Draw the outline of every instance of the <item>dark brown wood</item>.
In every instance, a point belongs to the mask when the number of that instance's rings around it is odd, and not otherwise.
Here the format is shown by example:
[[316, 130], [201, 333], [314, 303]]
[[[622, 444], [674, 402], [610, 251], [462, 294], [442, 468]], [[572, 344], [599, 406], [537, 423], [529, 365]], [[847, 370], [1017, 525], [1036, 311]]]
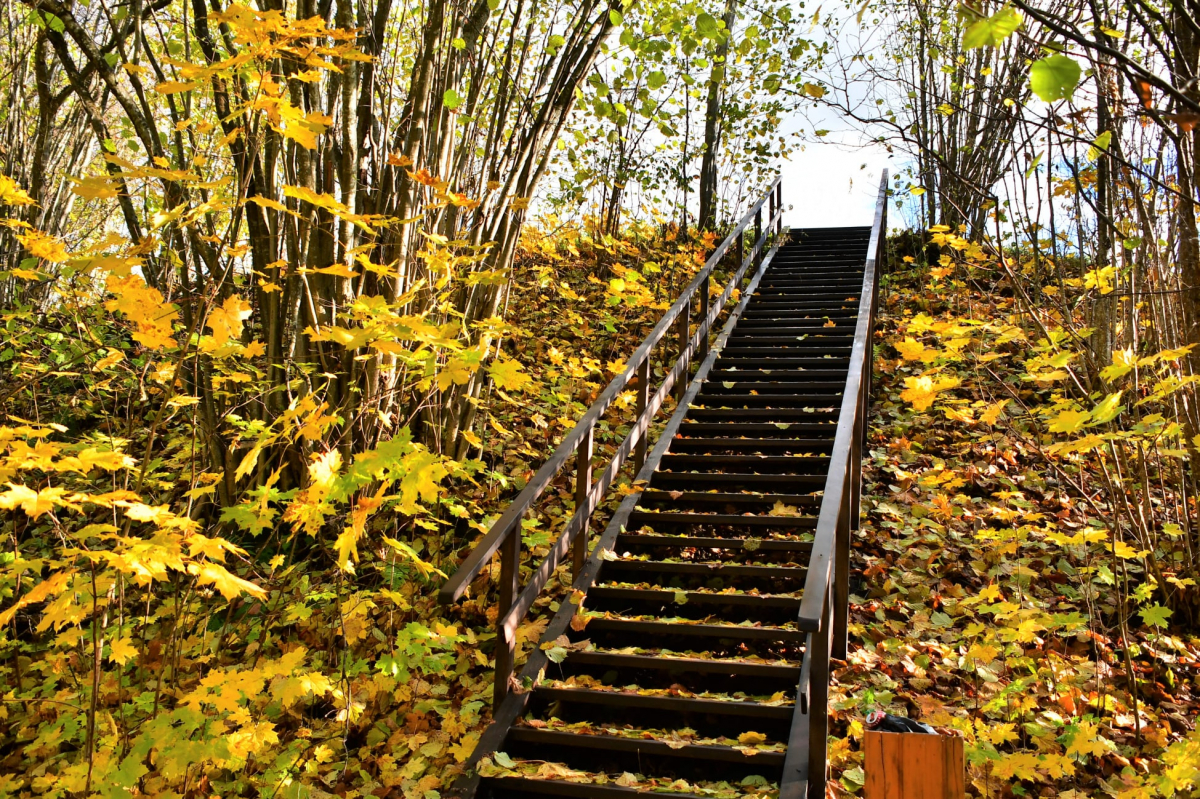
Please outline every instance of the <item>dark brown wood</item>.
[[[639, 418], [645, 413], [649, 397], [649, 387], [651, 371], [649, 357], [639, 367], [638, 373], [637, 400], [636, 406]], [[647, 439], [643, 437], [638, 440], [634, 462], [634, 473], [640, 472], [646, 460], [647, 448]]]
[[611, 692], [556, 688], [540, 688], [536, 690], [540, 699], [570, 703], [601, 704], [614, 704], [668, 711], [674, 713], [701, 713], [709, 715], [781, 720], [790, 720], [793, 708], [789, 705], [769, 706], [751, 702], [742, 702], [730, 699], [704, 699], [667, 696], [646, 696], [624, 692]]
[[505, 629], [504, 620], [513, 605], [519, 589], [519, 572], [521, 545], [520, 523], [518, 519], [517, 533], [506, 538], [500, 550], [501, 566], [498, 605], [498, 636], [495, 654], [495, 677], [493, 706], [499, 706], [507, 695], [509, 681], [513, 670], [515, 650], [515, 635]]
[[[587, 504], [589, 491], [592, 485], [593, 430], [589, 428], [581, 439], [576, 452], [576, 472], [575, 503], [577, 512]], [[581, 528], [576, 535], [573, 547], [573, 562], [572, 575], [577, 578], [582, 571], [587, 552], [590, 514], [581, 523]]]
[[[641, 773], [701, 778], [725, 761], [735, 774], [744, 760], [780, 785], [780, 799], [817, 799], [824, 796], [831, 655], [845, 650], [850, 533], [857, 525], [859, 468], [870, 388], [870, 345], [884, 216], [882, 200], [873, 227], [792, 231], [768, 248], [767, 239], [781, 232], [782, 198], [777, 181], [743, 220], [757, 222], [757, 238], [744, 246], [745, 227], [722, 243], [728, 253], [746, 247], [736, 273], [710, 298], [711, 273], [692, 283], [660, 323], [664, 327], [628, 360], [621, 386], [639, 388], [638, 417], [606, 463], [587, 474], [582, 455], [598, 416], [574, 438], [576, 511], [519, 592], [512, 582], [511, 600], [498, 620], [496, 721], [483, 735], [458, 784], [473, 792], [472, 765], [491, 751], [562, 762], [573, 769], [623, 761]], [[560, 718], [663, 727], [655, 713], [735, 742], [740, 731], [754, 729], [788, 742], [786, 753], [747, 754], [733, 745], [681, 754], [658, 738], [628, 739], [531, 728], [516, 721], [560, 713], [558, 706], [570, 707]], [[516, 631], [560, 565], [570, 561], [591, 615], [582, 624], [573, 602], [563, 602], [518, 679], [525, 682], [587, 674], [613, 685], [640, 686], [627, 695], [586, 685], [506, 692]], [[590, 555], [579, 553], [591, 516], [628, 460], [634, 459], [638, 488], [621, 502]], [[739, 724], [706, 699], [675, 694], [681, 692], [744, 693], [746, 714], [764, 713], [761, 725]], [[649, 441], [650, 426], [670, 394], [677, 405], [657, 443]], [[527, 792], [575, 795], [573, 785], [548, 779]], [[522, 795], [525, 783], [490, 780], [497, 797]], [[715, 341], [709, 332], [736, 290], [742, 292]], [[589, 643], [586, 652], [572, 646], [546, 656], [565, 641]], [[651, 387], [650, 364], [662, 364], [661, 380]], [[795, 705], [780, 705], [779, 696], [795, 697]], [[783, 662], [749, 663], [749, 656]], [[503, 535], [519, 536], [519, 522]], [[799, 511], [780, 512], [780, 502]]]
[[681, 365], [681, 375], [675, 385], [677, 403], [681, 401], [688, 385], [687, 374], [691, 349], [690, 318], [690, 303], [679, 315], [676, 320], [679, 355], [678, 361]]
[[[746, 230], [752, 219], [761, 217], [761, 210], [780, 180], [776, 179], [742, 218], [731, 233], [714, 251], [698, 274], [689, 283], [627, 362], [626, 366], [608, 385], [575, 426], [564, 438], [517, 497], [439, 591], [439, 601], [447, 604], [458, 600], [511, 533], [518, 518], [528, 510], [573, 455], [585, 431], [591, 430], [607, 409], [632, 380], [636, 369], [648, 358], [656, 346], [670, 330], [676, 319], [690, 304], [703, 279], [709, 277], [733, 244], [736, 237]], [[746, 270], [740, 269], [727, 286], [717, 307], [718, 312], [728, 298], [735, 282], [740, 282]]]
[[756, 269], [760, 264], [760, 256], [761, 250], [757, 244], [762, 238], [762, 216], [761, 209], [756, 211], [754, 221], [754, 238], [756, 243], [754, 248], [755, 262]]

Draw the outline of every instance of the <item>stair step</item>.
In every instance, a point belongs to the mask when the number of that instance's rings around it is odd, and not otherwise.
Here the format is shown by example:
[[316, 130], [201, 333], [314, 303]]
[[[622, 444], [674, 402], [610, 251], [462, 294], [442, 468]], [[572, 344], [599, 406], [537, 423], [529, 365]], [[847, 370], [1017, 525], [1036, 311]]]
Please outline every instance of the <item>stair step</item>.
[[812, 495], [782, 494], [757, 494], [693, 492], [670, 492], [652, 489], [646, 489], [641, 496], [641, 504], [649, 502], [680, 503], [690, 506], [706, 504], [745, 506], [758, 505], [772, 506], [777, 502], [794, 506], [819, 504], [820, 498]]
[[768, 566], [733, 564], [722, 562], [688, 563], [651, 560], [630, 560], [607, 561], [601, 572], [603, 577], [608, 572], [622, 572], [683, 575], [695, 575], [707, 577], [749, 577], [768, 578], [774, 580], [802, 580], [807, 573], [807, 569], [802, 567]]
[[755, 608], [775, 608], [798, 611], [801, 601], [800, 597], [791, 597], [742, 593], [733, 594], [725, 593], [711, 593], [695, 591], [680, 591], [656, 589], [637, 589], [596, 586], [589, 591], [587, 598], [610, 601], [616, 600], [648, 602], [662, 601], [668, 603], [678, 604], [679, 595], [686, 597], [686, 605], [746, 605]]
[[557, 779], [513, 777], [490, 777], [480, 781], [495, 799], [519, 799], [528, 795], [567, 797], [569, 799], [638, 799], [638, 797], [661, 797], [666, 796], [670, 799], [712, 799], [697, 794], [671, 791], [668, 795], [657, 791], [650, 792], [617, 786], [610, 783], [601, 785]]
[[[710, 513], [677, 513], [653, 511], [634, 511], [630, 516], [629, 529], [639, 529], [644, 525], [685, 525], [694, 526], [707, 525], [711, 526], [724, 525], [735, 527], [784, 527], [809, 528], [815, 525], [815, 517], [726, 514]], [[722, 539], [694, 537], [693, 543], [688, 544], [680, 543], [680, 546], [720, 546], [720, 544], [702, 543], [709, 540], [718, 541]], [[624, 533], [618, 540], [632, 536], [632, 533]], [[762, 546], [766, 549], [769, 542], [763, 541]]]
[[[871, 227], [853, 227], [790, 230], [787, 242], [777, 248], [695, 390], [652, 474], [625, 508], [619, 531], [608, 529], [603, 559], [590, 562], [582, 614], [586, 624], [558, 627], [575, 646], [544, 671], [547, 680], [524, 697], [523, 718], [507, 729], [498, 750], [524, 762], [524, 776], [485, 776], [479, 784], [487, 797], [559, 796], [580, 799], [637, 799], [661, 795], [678, 778], [693, 785], [672, 799], [698, 799], [711, 793], [711, 782], [735, 782], [754, 774], [781, 785], [789, 797], [807, 784], [783, 773], [786, 754], [777, 743], [760, 750], [737, 744], [739, 732], [752, 730], [786, 743], [809, 694], [796, 689], [811, 666], [804, 653], [809, 633], [796, 628], [839, 416], [844, 401], [851, 351], [857, 333]], [[635, 786], [615, 783], [625, 771], [639, 775]]]
[[792, 717], [793, 709], [792, 705], [768, 705], [756, 702], [668, 696], [642, 695], [631, 692], [603, 691], [574, 688], [539, 687], [534, 690], [536, 701], [553, 702], [658, 710], [675, 714], [689, 713], [725, 717], [787, 721]]
[[576, 757], [598, 752], [613, 752], [626, 753], [636, 756], [737, 764], [752, 767], [783, 768], [784, 752], [759, 751], [750, 756], [733, 747], [690, 744], [675, 748], [663, 741], [629, 738], [605, 735], [593, 735], [515, 727], [509, 731], [505, 744], [510, 755], [518, 756], [522, 749], [535, 753], [536, 759], [547, 759], [545, 750], [559, 748], [576, 749]]

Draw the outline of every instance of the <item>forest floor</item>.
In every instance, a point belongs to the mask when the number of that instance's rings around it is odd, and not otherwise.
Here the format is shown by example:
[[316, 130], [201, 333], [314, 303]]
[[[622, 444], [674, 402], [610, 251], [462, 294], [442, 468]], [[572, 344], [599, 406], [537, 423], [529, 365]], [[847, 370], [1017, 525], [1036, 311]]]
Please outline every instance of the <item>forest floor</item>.
[[[1078, 455], [1052, 456], [1030, 409], [1055, 404], [1054, 389], [1027, 379], [1036, 332], [1024, 333], [1008, 288], [984, 269], [957, 283], [947, 267], [900, 272], [887, 278], [876, 351], [876, 385], [861, 531], [857, 533], [852, 574], [851, 652], [834, 670], [831, 794], [855, 794], [862, 788], [861, 721], [872, 707], [914, 717], [965, 736], [972, 791], [979, 796], [1175, 796], [1200, 785], [1200, 736], [1193, 730], [1200, 698], [1200, 642], [1178, 613], [1173, 617], [1139, 569], [1144, 554], [1110, 544], [1104, 524], [1114, 515], [1091, 486], [1097, 461]], [[107, 742], [95, 756], [114, 796], [136, 784], [143, 794], [435, 799], [456, 779], [487, 723], [492, 685], [496, 580], [486, 571], [458, 606], [438, 606], [435, 591], [446, 574], [532, 475], [702, 264], [706, 245], [635, 235], [616, 242], [564, 233], [529, 237], [515, 273], [508, 349], [533, 378], [525, 391], [485, 396], [471, 456], [480, 462], [474, 478], [452, 488], [437, 526], [371, 530], [400, 539], [427, 562], [405, 561], [381, 546], [364, 550], [354, 574], [341, 573], [329, 541], [307, 542], [298, 556], [276, 556], [253, 577], [268, 593], [263, 602], [188, 593], [137, 622], [133, 635], [109, 656], [120, 668], [103, 673], [95, 709]], [[62, 796], [81, 791], [89, 764], [68, 741], [80, 738], [75, 671], [87, 672], [82, 658], [26, 637], [0, 667], [7, 686], [0, 702], [0, 796]], [[523, 536], [533, 564], [574, 509], [569, 470], [548, 489]], [[634, 415], [634, 393], [626, 392], [598, 428], [597, 457], [601, 460], [622, 440]], [[555, 581], [520, 632], [522, 653], [534, 647], [566, 587]], [[712, 796], [770, 794], [757, 785], [714, 788]], [[997, 335], [984, 329], [1002, 319], [1016, 320]]]
[[[528, 232], [514, 270], [504, 348], [531, 377], [521, 390], [492, 390], [482, 399], [469, 453], [473, 476], [448, 486], [433, 524], [400, 524], [394, 514], [378, 514], [369, 532], [375, 537], [353, 570], [342, 572], [331, 540], [292, 534], [273, 558], [259, 535], [237, 539], [260, 558], [241, 568], [266, 591], [266, 599], [222, 599], [211, 591], [189, 591], [129, 625], [134, 635], [112, 646], [95, 705], [105, 742], [96, 749], [94, 774], [100, 795], [124, 796], [132, 785], [146, 795], [262, 796], [283, 799], [376, 796], [434, 799], [454, 781], [488, 721], [492, 689], [496, 574], [484, 573], [459, 605], [438, 606], [436, 590], [476, 539], [507, 506], [703, 264], [710, 242], [688, 242], [654, 228], [630, 231], [617, 241], [548, 222], [554, 233]], [[83, 736], [76, 669], [85, 672], [92, 658], [47, 644], [34, 615], [21, 615], [11, 627], [16, 632], [0, 663], [0, 797], [83, 793], [93, 771], [75, 741]], [[551, 485], [525, 524], [526, 566], [536, 565], [574, 508], [570, 469]], [[597, 460], [610, 456], [636, 414], [633, 391], [620, 396], [595, 436]], [[535, 646], [564, 586], [553, 583], [520, 633], [522, 655]], [[52, 557], [54, 537], [43, 553], [35, 540], [23, 548], [24, 557]], [[402, 546], [420, 557], [400, 557]], [[602, 528], [607, 509], [593, 525]]]
[[[1200, 643], [1194, 627], [1171, 626], [1145, 581], [1117, 582], [1111, 570], [1138, 563], [1104, 532], [1113, 517], [1094, 492], [1079, 490], [1099, 468], [1095, 459], [1050, 456], [1052, 436], [1038, 430], [1030, 410], [1057, 398], [1054, 389], [1030, 381], [1024, 370], [1034, 353], [1018, 331], [1010, 331], [1010, 342], [985, 345], [980, 326], [1006, 319], [1022, 327], [1010, 286], [985, 270], [973, 271], [973, 280], [941, 280], [951, 269], [913, 269], [888, 276], [876, 344], [876, 386], [864, 479], [862, 528], [855, 537], [851, 577], [851, 617], [849, 657], [834, 670], [831, 794], [859, 793], [864, 782], [860, 747], [864, 716], [875, 707], [965, 737], [969, 792], [978, 796], [1181, 796], [1200, 779], [1200, 736], [1194, 731], [1200, 703]], [[914, 382], [933, 362], [944, 363], [946, 400], [934, 406]], [[1128, 643], [1121, 636], [1122, 608]], [[1123, 605], [1111, 598], [1125, 591]]]

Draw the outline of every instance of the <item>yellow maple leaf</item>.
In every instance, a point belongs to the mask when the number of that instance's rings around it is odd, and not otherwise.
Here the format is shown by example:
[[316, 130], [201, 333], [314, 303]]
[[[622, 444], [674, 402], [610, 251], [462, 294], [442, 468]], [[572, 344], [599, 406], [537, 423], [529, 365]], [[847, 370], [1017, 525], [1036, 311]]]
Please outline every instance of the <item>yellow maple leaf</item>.
[[55, 573], [38, 584], [9, 608], [0, 612], [0, 627], [7, 625], [20, 609], [38, 603], [67, 589], [70, 585], [75, 573], [74, 571], [61, 571]]
[[1076, 452], [1086, 452], [1097, 448], [1103, 445], [1105, 440], [1102, 436], [1095, 434], [1090, 434], [1078, 439], [1049, 446], [1048, 451], [1053, 454], [1064, 455], [1070, 454]]
[[988, 406], [980, 415], [980, 420], [989, 425], [995, 425], [1001, 413], [1011, 400], [1001, 400]]
[[270, 746], [274, 746], [279, 743], [279, 737], [272, 722], [259, 722], [250, 724], [237, 731], [225, 736], [225, 741], [233, 757], [239, 760], [245, 760], [248, 756], [256, 754]]
[[80, 179], [71, 179], [75, 185], [71, 189], [73, 193], [87, 200], [102, 199], [109, 199], [117, 197], [119, 193], [119, 185], [117, 181], [105, 176], [93, 176]]
[[131, 637], [126, 637], [112, 641], [110, 649], [109, 659], [119, 665], [123, 665], [139, 653], [137, 649], [133, 644]]
[[360, 273], [356, 272], [349, 266], [343, 263], [335, 263], [328, 266], [312, 270], [313, 272], [345, 278], [349, 279], [358, 277]]
[[1068, 409], [1059, 413], [1049, 424], [1049, 428], [1050, 432], [1072, 433], [1080, 430], [1090, 417], [1090, 413], [1076, 410]]
[[930, 407], [940, 392], [959, 386], [960, 382], [957, 378], [943, 378], [935, 382], [932, 377], [925, 375], [905, 378], [906, 390], [901, 393], [901, 398], [911, 404], [916, 411], [924, 411]]
[[285, 196], [306, 202], [316, 207], [324, 209], [337, 217], [360, 227], [369, 233], [374, 233], [369, 217], [356, 214], [331, 195], [318, 193], [301, 186], [284, 185], [283, 192]]
[[478, 733], [469, 733], [462, 738], [459, 743], [453, 746], [449, 750], [450, 754], [454, 756], [456, 762], [461, 763], [465, 762], [473, 752], [477, 744], [480, 737]]
[[761, 733], [752, 731], [748, 731], [739, 735], [738, 740], [739, 744], [746, 746], [750, 746], [762, 744], [767, 741], [767, 736]]
[[210, 562], [188, 564], [188, 572], [197, 577], [197, 582], [201, 585], [211, 585], [219, 591], [225, 599], [230, 600], [244, 593], [259, 599], [266, 599], [266, 591], [253, 583], [238, 577], [221, 565]]
[[193, 90], [200, 85], [196, 82], [164, 81], [157, 84], [154, 88], [157, 93], [164, 95], [172, 95]]
[[94, 371], [102, 371], [118, 363], [124, 359], [124, 354], [119, 350], [110, 350], [106, 356], [97, 361], [93, 368]]
[[164, 297], [158, 290], [148, 286], [140, 275], [132, 274], [125, 276], [110, 274], [106, 280], [106, 287], [115, 297], [104, 304], [108, 311], [119, 311], [134, 323], [137, 329], [133, 336], [134, 340], [151, 349], [159, 349], [176, 345], [172, 335], [172, 322], [179, 315], [174, 305], [165, 303]]
[[28, 205], [35, 204], [33, 198], [20, 188], [18, 184], [11, 178], [5, 175], [0, 174], [0, 204], [7, 205]]
[[977, 596], [977, 600], [990, 603], [1003, 598], [1002, 591], [999, 585], [992, 583], [983, 589]]
[[286, 211], [287, 209], [285, 205], [273, 199], [259, 195], [247, 197], [247, 201], [252, 202], [264, 208], [280, 211]]
[[1015, 725], [1010, 723], [1005, 724], [995, 724], [980, 731], [980, 737], [984, 738], [994, 745], [999, 746], [1007, 742], [1017, 740], [1018, 736], [1015, 731]]
[[1018, 752], [1020, 753], [1002, 754], [993, 767], [993, 775], [998, 778], [1007, 780], [1012, 779], [1026, 780], [1030, 781], [1037, 780], [1039, 776], [1036, 768], [1039, 764], [1038, 755]]
[[1066, 750], [1067, 756], [1080, 755], [1092, 755], [1099, 756], [1105, 754], [1112, 748], [1110, 743], [1101, 736], [1099, 727], [1095, 723], [1086, 720], [1078, 722], [1078, 728], [1074, 734]]
[[240, 337], [244, 321], [252, 315], [252, 308], [251, 304], [235, 295], [227, 298], [222, 305], [212, 310], [207, 318], [207, 325], [212, 331], [211, 339], [202, 348], [206, 351], [213, 351]]
[[531, 381], [529, 375], [523, 372], [523, 366], [515, 360], [494, 361], [489, 367], [488, 371], [496, 385], [505, 390], [523, 390]]
[[999, 655], [999, 649], [991, 644], [981, 643], [976, 643], [971, 645], [966, 654], [966, 657], [979, 661], [985, 664], [991, 663]]
[[1150, 553], [1146, 550], [1135, 550], [1124, 541], [1118, 539], [1113, 546], [1114, 554], [1118, 557], [1128, 560], [1134, 560], [1139, 559]]
[[75, 471], [85, 475], [94, 468], [100, 468], [107, 471], [113, 471], [134, 466], [136, 461], [127, 454], [113, 450], [103, 450], [93, 447], [89, 447], [81, 450], [73, 456], [64, 458], [54, 467], [56, 471]]
[[69, 256], [63, 243], [56, 238], [37, 230], [31, 230], [29, 233], [15, 236], [18, 240], [32, 256], [54, 263], [59, 263], [68, 260]]
[[798, 507], [785, 504], [781, 501], [776, 501], [774, 505], [768, 513], [771, 516], [799, 517], [803, 515]]
[[943, 410], [948, 419], [966, 424], [974, 424], [976, 421], [970, 409], [959, 409], [946, 406]]
[[284, 679], [272, 685], [272, 692], [281, 702], [284, 708], [289, 707], [302, 700], [314, 696], [321, 696], [332, 690], [333, 686], [328, 677], [317, 672], [313, 672]]
[[64, 489], [60, 487], [52, 487], [35, 491], [23, 485], [8, 483], [9, 490], [0, 495], [0, 509], [13, 510], [18, 507], [31, 517], [36, 519], [53, 509], [57, 505], [62, 504], [62, 496]]

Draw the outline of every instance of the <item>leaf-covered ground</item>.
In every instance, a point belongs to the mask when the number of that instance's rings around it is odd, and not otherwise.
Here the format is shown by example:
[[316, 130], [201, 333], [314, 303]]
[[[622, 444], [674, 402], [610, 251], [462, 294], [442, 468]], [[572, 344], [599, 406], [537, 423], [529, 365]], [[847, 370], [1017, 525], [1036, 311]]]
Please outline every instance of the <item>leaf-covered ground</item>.
[[[1043, 336], [1047, 331], [1020, 313], [1011, 286], [977, 248], [957, 268], [946, 259], [931, 271], [912, 267], [888, 278], [876, 346], [876, 388], [864, 481], [862, 529], [855, 534], [851, 584], [850, 652], [835, 668], [831, 791], [841, 795], [861, 792], [864, 780], [860, 747], [865, 714], [873, 708], [913, 717], [965, 738], [971, 796], [1192, 796], [1200, 777], [1200, 735], [1194, 731], [1200, 700], [1200, 638], [1162, 603], [1162, 592], [1145, 568], [1170, 552], [1137, 552], [1126, 544], [1118, 515], [1095, 485], [1107, 465], [1103, 449], [1065, 441], [1063, 433], [1100, 432], [1115, 436], [1134, 428], [1126, 417], [1113, 422], [1099, 402], [1093, 411], [1066, 411], [1068, 362]], [[1150, 512], [1166, 517], [1169, 497], [1156, 483]], [[1140, 487], [1131, 479], [1122, 490], [1135, 499]], [[1063, 425], [1063, 413], [1079, 414], [1079, 424]]]
[[[231, 537], [247, 551], [225, 561], [233, 574], [262, 588], [263, 596], [225, 598], [215, 590], [167, 582], [145, 587], [102, 576], [90, 599], [67, 592], [49, 602], [5, 572], [0, 597], [12, 616], [0, 637], [0, 797], [62, 797], [90, 792], [94, 795], [321, 797], [381, 796], [434, 799], [453, 782], [490, 717], [495, 581], [485, 572], [460, 606], [443, 608], [433, 598], [441, 581], [540, 465], [704, 261], [704, 245], [632, 231], [619, 241], [562, 230], [528, 236], [514, 272], [509, 315], [514, 320], [505, 348], [530, 376], [520, 391], [496, 389], [484, 398], [466, 462], [476, 464], [440, 497], [434, 513], [417, 523], [387, 513], [367, 522], [371, 540], [352, 569], [340, 570], [336, 541], [293, 530]], [[569, 469], [550, 489], [525, 528], [526, 568], [535, 565], [574, 508]], [[50, 568], [55, 561], [54, 515], [43, 511], [28, 522], [14, 511], [13, 545], [0, 555], [5, 567], [20, 557], [25, 571]], [[597, 463], [623, 439], [634, 413], [633, 394], [622, 396], [597, 431]], [[521, 632], [523, 654], [536, 642], [556, 604], [551, 590]], [[153, 568], [162, 554], [147, 544], [137, 552]], [[174, 483], [163, 482], [157, 501], [170, 501]], [[46, 460], [53, 446], [45, 442], [37, 452]]]

